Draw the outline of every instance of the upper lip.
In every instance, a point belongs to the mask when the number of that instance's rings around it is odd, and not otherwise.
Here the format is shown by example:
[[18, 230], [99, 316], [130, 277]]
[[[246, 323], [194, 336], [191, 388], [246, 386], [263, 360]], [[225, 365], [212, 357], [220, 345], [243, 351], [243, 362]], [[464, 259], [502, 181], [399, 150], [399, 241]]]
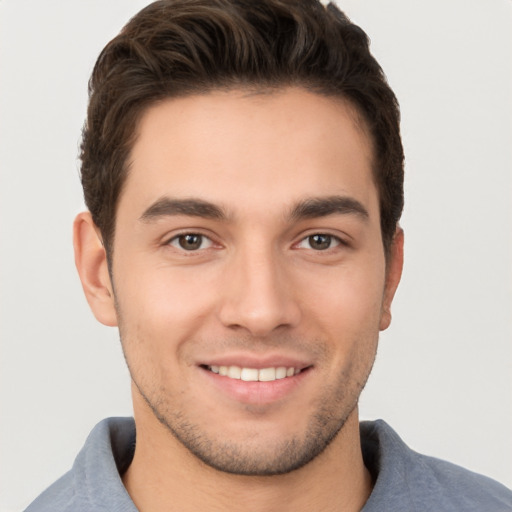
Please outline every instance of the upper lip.
[[292, 367], [301, 370], [312, 365], [311, 361], [306, 361], [305, 359], [292, 356], [276, 354], [261, 356], [253, 354], [226, 354], [212, 357], [200, 362], [199, 366], [237, 366], [243, 368], [252, 368], [256, 369], [284, 367], [288, 368]]

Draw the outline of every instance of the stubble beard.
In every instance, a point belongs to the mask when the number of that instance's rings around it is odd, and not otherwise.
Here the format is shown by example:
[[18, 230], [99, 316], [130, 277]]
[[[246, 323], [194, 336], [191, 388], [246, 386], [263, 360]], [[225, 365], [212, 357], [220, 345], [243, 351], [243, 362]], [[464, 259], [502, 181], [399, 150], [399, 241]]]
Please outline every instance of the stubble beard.
[[160, 387], [160, 395], [153, 393], [151, 397], [137, 381], [132, 370], [128, 364], [133, 381], [138, 391], [157, 419], [166, 429], [175, 438], [191, 453], [209, 467], [229, 474], [249, 476], [272, 476], [286, 474], [303, 467], [321, 454], [342, 430], [347, 420], [354, 411], [373, 365], [374, 357], [364, 374], [355, 381], [350, 369], [340, 374], [338, 382], [326, 390], [316, 411], [312, 415], [304, 432], [300, 435], [294, 435], [270, 446], [254, 446], [249, 442], [234, 442], [222, 437], [222, 433], [215, 438], [211, 436], [199, 425], [193, 423], [182, 410], [177, 409], [169, 398], [170, 394]]
[[[347, 368], [340, 370], [337, 381], [325, 389], [317, 409], [312, 415], [303, 434], [292, 436], [271, 446], [248, 446], [243, 442], [236, 443], [221, 438], [222, 433], [215, 438], [209, 437], [202, 427], [189, 420], [184, 412], [175, 406], [172, 399], [173, 393], [160, 386], [142, 386], [138, 380], [127, 356], [126, 345], [136, 340], [126, 340], [123, 334], [123, 316], [116, 298], [116, 306], [122, 350], [132, 380], [141, 396], [156, 418], [174, 438], [178, 440], [187, 450], [209, 467], [230, 474], [245, 476], [272, 476], [286, 474], [301, 468], [320, 455], [339, 434], [350, 416], [356, 409], [360, 395], [365, 386], [375, 361], [378, 339], [378, 334], [370, 341], [368, 330], [355, 345], [366, 346], [370, 352], [364, 358], [361, 353], [351, 361]], [[329, 351], [316, 343], [305, 344], [316, 348], [314, 352], [323, 353], [324, 360], [330, 358]], [[149, 397], [148, 389], [153, 391]]]
[[189, 422], [180, 411], [172, 412], [165, 406], [159, 406], [147, 398], [135, 381], [137, 388], [157, 419], [179, 442], [201, 461], [212, 468], [230, 474], [250, 476], [271, 476], [289, 473], [304, 466], [322, 453], [342, 429], [346, 421], [357, 405], [357, 401], [350, 406], [342, 416], [338, 417], [334, 416], [331, 409], [325, 406], [321, 407], [311, 419], [305, 433], [301, 437], [295, 436], [280, 442], [276, 445], [255, 448], [248, 444], [237, 443], [224, 439], [212, 439], [200, 427]]

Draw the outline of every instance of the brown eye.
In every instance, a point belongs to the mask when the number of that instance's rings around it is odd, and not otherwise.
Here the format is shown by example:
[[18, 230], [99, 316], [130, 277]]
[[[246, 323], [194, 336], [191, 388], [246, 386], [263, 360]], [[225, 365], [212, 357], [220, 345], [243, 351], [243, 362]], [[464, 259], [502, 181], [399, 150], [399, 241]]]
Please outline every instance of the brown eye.
[[212, 243], [210, 239], [203, 235], [195, 233], [187, 233], [175, 237], [168, 243], [172, 246], [187, 251], [196, 251], [200, 249], [204, 249], [210, 247]]
[[308, 237], [308, 241], [311, 248], [317, 250], [325, 250], [331, 247], [332, 239], [331, 235], [319, 234], [315, 234]]
[[320, 233], [316, 233], [305, 238], [299, 243], [297, 247], [301, 249], [312, 249], [316, 251], [322, 251], [336, 247], [342, 244], [342, 241], [337, 237], [332, 235]]

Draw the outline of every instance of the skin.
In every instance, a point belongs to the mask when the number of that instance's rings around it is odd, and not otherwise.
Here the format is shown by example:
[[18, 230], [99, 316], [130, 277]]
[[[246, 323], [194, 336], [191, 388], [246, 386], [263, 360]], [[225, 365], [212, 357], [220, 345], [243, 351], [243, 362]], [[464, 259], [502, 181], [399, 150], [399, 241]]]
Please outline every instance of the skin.
[[[357, 401], [374, 362], [379, 332], [389, 326], [391, 302], [402, 272], [403, 234], [398, 228], [388, 261], [384, 254], [380, 226], [378, 193], [372, 178], [372, 144], [354, 109], [342, 101], [291, 88], [260, 95], [241, 90], [166, 100], [148, 109], [142, 117], [130, 160], [130, 171], [118, 205], [111, 274], [111, 281], [100, 234], [86, 211], [75, 219], [76, 262], [89, 303], [99, 322], [119, 327], [124, 352], [131, 374], [137, 441], [134, 460], [122, 480], [140, 511], [166, 510], [170, 504], [180, 510], [249, 510], [254, 511], [279, 510], [360, 510], [371, 491], [371, 479], [362, 461], [358, 424]], [[218, 362], [263, 368], [284, 361], [305, 370], [285, 383], [244, 383], [214, 374], [205, 367]]]

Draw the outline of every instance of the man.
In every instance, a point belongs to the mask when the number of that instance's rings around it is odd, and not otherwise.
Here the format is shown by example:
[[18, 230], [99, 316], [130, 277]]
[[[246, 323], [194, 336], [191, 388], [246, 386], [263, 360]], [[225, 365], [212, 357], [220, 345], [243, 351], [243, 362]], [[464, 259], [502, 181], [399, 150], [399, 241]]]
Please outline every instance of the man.
[[379, 331], [389, 326], [391, 303], [402, 272], [403, 234], [398, 224], [403, 206], [403, 159], [396, 100], [369, 50], [365, 34], [334, 7], [312, 2], [159, 1], [140, 12], [101, 53], [91, 78], [90, 103], [82, 146], [82, 181], [88, 211], [77, 216], [74, 229], [76, 263], [88, 301], [98, 321], [118, 328], [131, 377], [135, 420], [108, 419], [95, 428], [71, 471], [38, 498], [27, 510], [343, 510], [511, 510], [512, 494], [498, 483], [443, 462], [417, 455], [383, 422], [359, 424], [357, 403], [374, 361]]

